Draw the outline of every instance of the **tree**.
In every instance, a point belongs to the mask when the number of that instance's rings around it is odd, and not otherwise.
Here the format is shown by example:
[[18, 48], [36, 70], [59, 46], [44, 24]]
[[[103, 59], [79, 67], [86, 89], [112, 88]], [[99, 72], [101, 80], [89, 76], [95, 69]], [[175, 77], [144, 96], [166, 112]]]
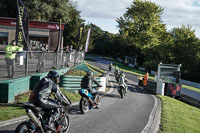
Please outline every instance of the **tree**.
[[199, 73], [200, 57], [200, 43], [199, 39], [195, 36], [195, 30], [192, 30], [192, 27], [188, 25], [188, 26], [181, 25], [183, 26], [181, 27], [180, 27], [172, 29], [171, 34], [174, 40], [173, 44], [171, 47], [173, 55], [172, 62], [175, 64], [182, 64], [182, 74], [183, 78], [188, 79], [199, 82], [199, 78], [200, 72]]
[[[154, 3], [147, 1], [138, 0], [134, 0], [131, 6], [127, 8], [127, 10], [123, 16], [117, 19], [120, 35], [127, 40], [130, 44], [131, 45], [135, 46], [134, 48], [138, 50], [137, 54], [139, 58], [142, 57], [144, 58], [142, 62], [138, 62], [141, 64], [145, 63], [146, 60], [148, 63], [148, 56], [152, 56], [150, 51], [155, 47], [160, 45], [163, 41], [166, 30], [165, 24], [162, 24], [161, 17], [162, 14], [164, 9]], [[146, 65], [149, 64], [148, 66], [152, 64], [146, 63]]]
[[[77, 5], [69, 0], [23, 0], [23, 1], [27, 8], [29, 15], [29, 19], [31, 20], [47, 22], [60, 22], [60, 18], [63, 24], [65, 24], [64, 35], [64, 44], [70, 44], [75, 45], [77, 32], [78, 32], [78, 28], [83, 21], [84, 20], [80, 18], [80, 11], [77, 10]], [[16, 18], [17, 15], [16, 10], [17, 12], [16, 0], [1, 0], [0, 3], [0, 7], [1, 17], [7, 17]]]
[[85, 20], [81, 19], [80, 15], [80, 11], [77, 10], [77, 5], [71, 2], [68, 4], [70, 5], [69, 12], [69, 16], [70, 20], [69, 21], [65, 23], [64, 36], [64, 45], [68, 44], [75, 45], [76, 45], [76, 35], [77, 37], [79, 27], [84, 21]]

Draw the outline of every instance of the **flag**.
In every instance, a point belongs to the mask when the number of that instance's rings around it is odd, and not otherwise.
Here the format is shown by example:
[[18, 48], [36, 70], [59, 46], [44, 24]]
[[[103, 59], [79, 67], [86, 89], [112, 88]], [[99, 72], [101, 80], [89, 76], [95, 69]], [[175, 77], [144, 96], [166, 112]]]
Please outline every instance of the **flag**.
[[29, 32], [29, 28], [28, 24], [29, 22], [28, 18], [28, 14], [27, 10], [22, 1], [23, 0], [17, 0], [17, 13], [16, 28], [16, 39], [17, 43], [19, 46], [23, 46], [26, 49], [28, 49], [29, 45], [28, 46], [28, 42], [29, 36], [28, 38]]
[[85, 52], [88, 52], [89, 41], [90, 39], [91, 27], [88, 31], [86, 43], [85, 48]]
[[79, 28], [78, 34], [77, 37], [77, 50], [81, 44], [82, 38], [83, 38], [84, 28], [84, 22]]

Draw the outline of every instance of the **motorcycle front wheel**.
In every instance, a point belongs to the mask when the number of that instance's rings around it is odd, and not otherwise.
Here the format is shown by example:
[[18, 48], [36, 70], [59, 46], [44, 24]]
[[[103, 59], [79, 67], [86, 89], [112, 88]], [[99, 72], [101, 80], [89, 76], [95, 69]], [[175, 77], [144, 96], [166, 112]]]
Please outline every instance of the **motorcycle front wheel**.
[[65, 118], [63, 125], [65, 126], [62, 126], [62, 127], [59, 133], [67, 133], [69, 129], [70, 125], [69, 121], [69, 117], [68, 114]]
[[87, 113], [89, 109], [88, 102], [87, 98], [83, 97], [82, 97], [80, 101], [80, 105], [78, 106], [80, 106], [80, 110], [82, 114], [83, 114]]
[[35, 131], [37, 130], [33, 128], [35, 127], [31, 122], [27, 121], [25, 122], [24, 122], [17, 126], [17, 129], [16, 127], [15, 133], [39, 133], [39, 131]]

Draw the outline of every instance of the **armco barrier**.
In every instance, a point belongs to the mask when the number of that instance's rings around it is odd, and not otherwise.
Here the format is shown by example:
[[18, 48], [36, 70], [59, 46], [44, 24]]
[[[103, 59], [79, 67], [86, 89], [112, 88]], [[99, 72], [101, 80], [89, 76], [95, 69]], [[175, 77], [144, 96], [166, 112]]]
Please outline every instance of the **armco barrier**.
[[[81, 89], [81, 82], [82, 76], [74, 76], [62, 75], [60, 78], [60, 87], [65, 88], [63, 89], [73, 91], [76, 90]], [[99, 88], [99, 91], [105, 91], [106, 83], [105, 77], [96, 77], [98, 78], [94, 78], [96, 79], [98, 83], [99, 83], [104, 87]], [[93, 87], [96, 87], [96, 84], [93, 84]]]
[[195, 106], [200, 107], [200, 92], [198, 92], [191, 90], [183, 88], [182, 87], [181, 92], [180, 99], [185, 102]]
[[27, 92], [29, 90], [29, 86], [30, 76], [29, 76], [27, 77], [26, 77], [14, 79], [3, 81], [0, 82], [0, 103], [7, 103], [14, 102], [14, 98], [15, 96], [24, 92]]

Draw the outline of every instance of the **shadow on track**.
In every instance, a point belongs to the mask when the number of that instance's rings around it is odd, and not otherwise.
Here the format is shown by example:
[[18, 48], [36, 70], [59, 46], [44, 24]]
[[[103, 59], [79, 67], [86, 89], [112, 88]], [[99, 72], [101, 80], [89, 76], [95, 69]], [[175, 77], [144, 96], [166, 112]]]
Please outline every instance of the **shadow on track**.
[[79, 114], [81, 115], [80, 108], [79, 109], [79, 105], [80, 104], [71, 106], [68, 112], [70, 115], [78, 115], [76, 114], [80, 115]]
[[0, 130], [0, 133], [14, 133], [14, 130]]
[[129, 91], [135, 93], [149, 94], [150, 94], [147, 90], [143, 89], [145, 88], [137, 85], [132, 84], [128, 84], [129, 87], [128, 88]]

